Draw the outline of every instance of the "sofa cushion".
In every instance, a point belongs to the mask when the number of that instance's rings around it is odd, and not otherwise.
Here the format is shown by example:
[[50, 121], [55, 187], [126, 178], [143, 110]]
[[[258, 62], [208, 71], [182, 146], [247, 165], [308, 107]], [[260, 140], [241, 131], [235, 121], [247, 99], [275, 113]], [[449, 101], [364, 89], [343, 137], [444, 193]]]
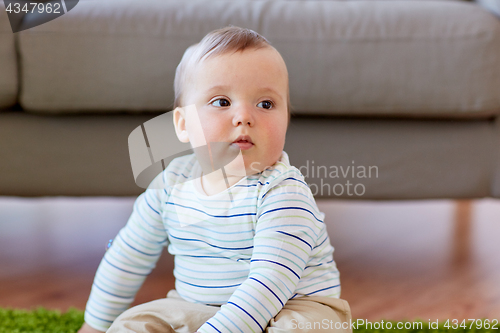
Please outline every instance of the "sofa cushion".
[[[404, 200], [443, 198], [480, 198], [491, 196], [500, 199], [500, 157], [497, 153], [500, 136], [500, 120], [496, 125], [496, 134], [493, 120], [468, 121], [458, 120], [367, 119], [300, 116], [292, 118], [286, 140], [285, 151], [289, 154], [291, 163], [302, 172], [314, 195], [318, 197], [371, 200]], [[4, 111], [0, 116], [0, 156], [9, 158], [0, 158], [0, 174], [9, 176], [0, 177], [0, 195], [33, 196], [109, 196], [138, 195], [145, 190], [134, 183], [126, 137], [138, 126], [150, 120], [151, 115], [73, 115], [49, 116]], [[348, 195], [355, 191], [364, 195]]]
[[22, 88], [21, 103], [27, 110], [37, 112], [126, 111], [169, 110], [173, 102], [173, 80], [175, 69], [185, 49], [202, 38], [208, 31], [231, 24], [250, 28], [264, 34], [282, 54], [289, 69], [292, 107], [295, 113], [348, 115], [457, 116], [489, 116], [500, 112], [500, 21], [477, 5], [460, 1], [234, 1], [193, 0], [186, 2], [162, 0], [109, 0], [102, 1], [82, 1], [70, 12], [55, 20], [18, 34], [22, 56]]
[[12, 106], [16, 103], [18, 90], [17, 62], [14, 37], [3, 1], [0, 4], [0, 109]]
[[[500, 112], [500, 21], [473, 3], [454, 1], [348, 1], [310, 6], [302, 10], [305, 17], [316, 17], [315, 22], [303, 20], [293, 29], [285, 24], [281, 25], [281, 36], [271, 39], [284, 55], [289, 67], [291, 81], [292, 101], [295, 110], [310, 114], [367, 115], [443, 117], [486, 117]], [[291, 9], [287, 9], [285, 16], [292, 20]], [[294, 35], [293, 39], [285, 38], [285, 34]], [[320, 42], [312, 36], [322, 38]], [[302, 59], [302, 66], [297, 65]]]

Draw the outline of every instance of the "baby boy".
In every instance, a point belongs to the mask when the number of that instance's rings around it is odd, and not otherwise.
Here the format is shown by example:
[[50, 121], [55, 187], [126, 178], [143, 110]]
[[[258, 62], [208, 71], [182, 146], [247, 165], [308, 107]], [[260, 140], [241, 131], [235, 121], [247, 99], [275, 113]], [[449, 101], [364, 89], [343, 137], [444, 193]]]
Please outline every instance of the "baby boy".
[[[228, 332], [349, 332], [350, 309], [346, 301], [339, 299], [340, 291], [339, 274], [332, 256], [333, 252], [324, 222], [324, 214], [319, 211], [311, 192], [299, 170], [291, 165], [284, 149], [285, 137], [290, 117], [288, 75], [285, 63], [276, 49], [262, 36], [251, 30], [233, 26], [213, 31], [186, 51], [177, 69], [175, 80], [175, 107], [173, 117], [176, 134], [181, 142], [189, 142], [196, 153], [174, 159], [156, 179], [162, 186], [151, 186], [136, 200], [132, 215], [105, 255], [97, 271], [85, 314], [85, 323], [79, 332]], [[154, 267], [165, 245], [175, 258], [175, 290], [171, 290], [166, 298], [139, 305], [126, 311], [144, 280]], [[222, 160], [224, 167], [215, 167]]]

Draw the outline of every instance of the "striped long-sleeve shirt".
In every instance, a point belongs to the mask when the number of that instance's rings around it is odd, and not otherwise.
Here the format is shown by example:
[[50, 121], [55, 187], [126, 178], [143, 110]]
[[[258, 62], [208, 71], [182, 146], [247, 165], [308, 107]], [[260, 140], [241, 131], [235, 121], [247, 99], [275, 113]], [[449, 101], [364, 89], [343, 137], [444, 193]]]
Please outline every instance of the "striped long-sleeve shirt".
[[211, 305], [220, 305], [221, 309], [198, 330], [202, 332], [263, 332], [271, 318], [277, 314], [288, 300], [305, 295], [340, 297], [339, 274], [332, 256], [333, 252], [324, 222], [324, 214], [319, 211], [311, 192], [299, 170], [289, 164], [288, 154], [284, 151], [276, 164], [260, 173], [245, 177], [225, 191], [208, 197], [201, 188], [201, 168], [194, 154], [177, 158], [155, 179], [163, 186], [150, 186], [135, 202], [133, 211], [125, 227], [120, 231], [99, 265], [85, 313], [85, 322], [99, 330], [106, 330], [115, 318], [129, 306], [146, 277], [155, 266], [164, 246], [175, 256], [174, 274], [176, 290], [187, 301]]

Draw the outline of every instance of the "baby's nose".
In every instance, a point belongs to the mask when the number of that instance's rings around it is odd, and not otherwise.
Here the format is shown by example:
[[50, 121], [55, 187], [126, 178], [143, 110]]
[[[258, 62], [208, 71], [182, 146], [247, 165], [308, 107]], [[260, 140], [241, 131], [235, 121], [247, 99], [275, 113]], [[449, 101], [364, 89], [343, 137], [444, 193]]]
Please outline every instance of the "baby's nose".
[[245, 125], [252, 126], [254, 122], [253, 115], [251, 108], [247, 106], [239, 106], [236, 110], [233, 119], [233, 124], [234, 126]]

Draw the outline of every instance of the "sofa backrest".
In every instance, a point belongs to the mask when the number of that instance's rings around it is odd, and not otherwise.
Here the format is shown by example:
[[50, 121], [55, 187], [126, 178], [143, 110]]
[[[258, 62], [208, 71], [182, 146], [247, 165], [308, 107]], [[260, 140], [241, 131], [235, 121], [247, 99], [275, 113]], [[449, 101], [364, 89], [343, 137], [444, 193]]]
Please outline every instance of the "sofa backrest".
[[[238, 1], [203, 0], [183, 1], [155, 0], [107, 0], [103, 1], [82, 1], [69, 13], [53, 21], [17, 34], [20, 57], [21, 83], [20, 103], [27, 111], [42, 113], [116, 112], [169, 111], [173, 103], [173, 81], [175, 69], [185, 49], [198, 41], [209, 31], [231, 24], [250, 28], [264, 35], [283, 55], [289, 70], [292, 108], [295, 114], [451, 117], [487, 117], [500, 113], [500, 20], [475, 4], [462, 1]], [[11, 41], [0, 43], [0, 50], [7, 45]]]

